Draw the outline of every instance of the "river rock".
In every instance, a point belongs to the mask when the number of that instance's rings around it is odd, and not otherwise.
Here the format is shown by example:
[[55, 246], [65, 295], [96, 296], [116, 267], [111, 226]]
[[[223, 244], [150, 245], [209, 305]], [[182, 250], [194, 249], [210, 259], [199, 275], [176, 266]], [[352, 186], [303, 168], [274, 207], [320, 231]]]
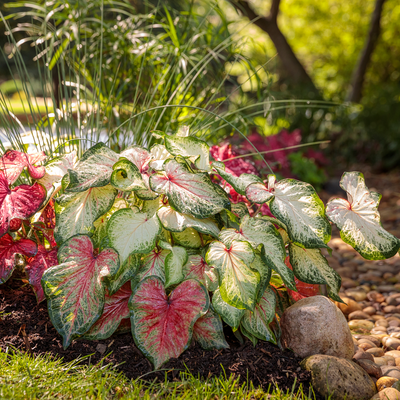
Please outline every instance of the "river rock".
[[383, 339], [382, 342], [385, 347], [390, 350], [397, 350], [397, 349], [400, 345], [400, 339], [392, 337], [388, 337]]
[[385, 354], [385, 355], [390, 356], [394, 358], [395, 358], [395, 359], [400, 357], [400, 351], [396, 350], [390, 350], [392, 351], [387, 351]]
[[397, 390], [393, 388], [385, 388], [372, 397], [370, 400], [400, 400], [400, 392]]
[[369, 375], [377, 378], [378, 380], [382, 375], [382, 371], [380, 366], [369, 360], [363, 359], [357, 360], [357, 364], [361, 366]]
[[392, 377], [398, 379], [399, 381], [400, 377], [400, 368], [396, 366], [381, 366], [382, 376]]
[[380, 377], [376, 383], [376, 384], [378, 391], [380, 391], [386, 388], [391, 387], [392, 387], [393, 384], [398, 381], [396, 378], [386, 377]]
[[314, 296], [306, 298], [300, 300], [285, 310], [281, 320], [282, 338], [282, 343], [303, 358], [315, 354], [324, 354], [351, 359], [354, 354], [354, 346], [352, 336], [344, 316], [332, 302], [327, 298], [323, 296]]
[[366, 352], [371, 354], [375, 357], [380, 357], [384, 356], [384, 352], [382, 348], [381, 348], [374, 347], [367, 350], [366, 351]]
[[380, 346], [382, 342], [382, 338], [373, 336], [374, 335], [354, 335], [354, 337], [357, 341], [360, 340], [364, 339], [369, 341], [373, 343], [376, 346], [374, 347], [378, 347]]
[[335, 303], [343, 313], [343, 314], [348, 315], [353, 312], [356, 311], [362, 311], [362, 307], [354, 300], [347, 297], [342, 297], [342, 299], [344, 303], [339, 303], [337, 302]]
[[366, 319], [370, 318], [370, 315], [362, 311], [355, 311], [351, 313], [348, 316], [349, 321], [352, 320], [362, 319]]
[[374, 323], [370, 321], [366, 320], [353, 320], [348, 322], [348, 326], [353, 330], [367, 331], [371, 331], [374, 327]]
[[378, 366], [388, 365], [388, 363], [386, 359], [382, 357], [374, 357], [374, 360], [375, 364], [380, 365]]
[[331, 356], [318, 354], [309, 357], [301, 362], [301, 366], [305, 369], [311, 371], [311, 381], [314, 389], [323, 396], [327, 397], [331, 395], [330, 400], [342, 400], [345, 398], [348, 400], [366, 400], [371, 398], [376, 392], [376, 388], [374, 382], [368, 374], [357, 364], [348, 360]]
[[361, 349], [360, 349], [354, 354], [353, 359], [353, 360], [368, 359], [366, 360], [374, 361], [374, 358], [372, 354], [366, 352]]

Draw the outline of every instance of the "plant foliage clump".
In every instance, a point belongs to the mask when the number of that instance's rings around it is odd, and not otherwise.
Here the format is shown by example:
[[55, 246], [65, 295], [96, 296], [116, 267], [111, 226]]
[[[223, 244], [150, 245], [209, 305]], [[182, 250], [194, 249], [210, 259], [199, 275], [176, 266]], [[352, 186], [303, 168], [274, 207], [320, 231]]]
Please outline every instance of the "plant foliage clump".
[[[277, 180], [271, 173], [265, 181], [254, 173], [234, 174], [220, 161], [210, 162], [209, 147], [206, 142], [189, 135], [188, 129], [181, 129], [175, 135], [157, 134], [159, 143], [149, 149], [133, 146], [118, 154], [100, 142], [85, 152], [78, 162], [74, 153], [49, 161], [45, 167], [35, 165], [44, 160], [44, 154], [29, 155], [11, 150], [0, 159], [1, 179], [1, 247], [2, 257], [0, 277], [2, 283], [9, 278], [17, 262], [16, 254], [22, 255], [26, 265], [25, 269], [39, 301], [46, 297], [51, 320], [67, 347], [75, 338], [104, 339], [115, 333], [131, 329], [136, 346], [158, 368], [172, 357], [178, 357], [194, 339], [205, 349], [228, 347], [223, 332], [222, 321], [253, 341], [265, 340], [277, 343], [280, 325], [276, 323], [276, 306], [281, 300], [275, 284], [280, 280], [290, 291], [296, 291], [296, 279], [309, 284], [325, 284], [332, 299], [339, 301], [340, 277], [330, 266], [320, 250], [326, 248], [331, 236], [330, 220], [339, 227], [343, 239], [368, 259], [383, 259], [393, 256], [400, 249], [400, 241], [381, 227], [378, 210], [380, 195], [367, 189], [362, 173], [350, 172], [343, 175], [341, 184], [349, 199], [333, 199], [326, 208], [311, 185], [294, 179]], [[229, 194], [231, 188], [247, 202], [233, 203]], [[270, 216], [259, 212], [265, 203], [269, 206]], [[15, 186], [18, 180], [35, 183]]]

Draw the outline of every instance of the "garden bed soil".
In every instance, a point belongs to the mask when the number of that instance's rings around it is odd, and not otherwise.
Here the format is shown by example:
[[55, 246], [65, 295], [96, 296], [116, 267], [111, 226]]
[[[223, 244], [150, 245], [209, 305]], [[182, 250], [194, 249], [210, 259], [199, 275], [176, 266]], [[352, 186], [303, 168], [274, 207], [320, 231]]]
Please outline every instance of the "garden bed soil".
[[306, 394], [309, 389], [310, 373], [301, 369], [299, 365], [300, 359], [288, 350], [283, 351], [273, 344], [259, 341], [255, 348], [248, 340], [242, 346], [231, 334], [226, 336], [231, 349], [205, 351], [197, 345], [193, 345], [178, 358], [171, 360], [161, 368], [165, 371], [153, 372], [150, 363], [135, 346], [130, 333], [115, 335], [109, 339], [101, 341], [75, 340], [65, 351], [62, 346], [62, 338], [52, 326], [49, 318], [45, 301], [38, 305], [30, 286], [24, 282], [24, 277], [16, 272], [11, 280], [0, 286], [0, 347], [3, 351], [14, 348], [37, 355], [45, 353], [70, 361], [86, 355], [91, 355], [82, 362], [96, 364], [104, 358], [104, 362], [113, 364], [129, 378], [141, 378], [152, 381], [156, 378], [164, 381], [166, 372], [169, 380], [179, 379], [179, 372], [188, 370], [196, 377], [206, 378], [226, 373], [227, 377], [232, 373], [243, 382], [252, 381], [255, 387], [261, 386], [265, 390], [277, 384], [281, 390], [292, 390], [294, 384], [297, 389], [301, 383]]

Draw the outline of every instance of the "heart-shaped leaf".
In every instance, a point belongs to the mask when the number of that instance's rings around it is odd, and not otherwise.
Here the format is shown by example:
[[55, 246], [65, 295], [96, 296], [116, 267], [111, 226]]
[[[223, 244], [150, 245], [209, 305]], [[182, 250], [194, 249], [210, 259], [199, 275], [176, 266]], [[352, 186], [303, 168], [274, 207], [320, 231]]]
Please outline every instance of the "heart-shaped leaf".
[[160, 144], [155, 144], [157, 145], [152, 146], [150, 150], [151, 155], [152, 159], [149, 164], [152, 169], [160, 171], [163, 169], [163, 165], [166, 160], [170, 158], [171, 158], [171, 154], [166, 150], [165, 146]]
[[110, 178], [113, 171], [113, 165], [119, 160], [119, 155], [100, 142], [85, 152], [79, 161], [75, 169], [76, 170], [69, 170], [69, 183], [66, 189], [69, 192], [83, 192], [94, 187], [100, 187], [108, 185], [110, 182]]
[[217, 213], [226, 208], [230, 210], [230, 203], [226, 192], [219, 186], [211, 182], [210, 177], [205, 173], [190, 173], [187, 166], [179, 163], [175, 160], [167, 160], [164, 164], [164, 171], [151, 176], [150, 179], [150, 187], [155, 192], [167, 195], [170, 205], [175, 209], [181, 213], [190, 214], [196, 218], [207, 218]]
[[72, 151], [71, 153], [55, 158], [48, 163], [45, 167], [46, 172], [43, 178], [41, 178], [38, 182], [44, 186], [48, 192], [51, 192], [54, 187], [55, 191], [61, 187], [61, 181], [64, 176], [68, 173], [68, 170], [73, 170], [76, 166], [77, 162], [76, 151]]
[[10, 190], [7, 180], [1, 171], [0, 174], [0, 238], [8, 231], [10, 222], [13, 218], [23, 219], [27, 219], [33, 216], [43, 203], [46, 197], [46, 191], [44, 187], [37, 183], [31, 186], [27, 185], [20, 185]]
[[161, 231], [161, 226], [156, 215], [150, 218], [147, 213], [140, 212], [137, 207], [133, 207], [116, 211], [109, 220], [107, 230], [111, 246], [117, 250], [123, 263], [127, 259], [130, 254], [146, 253], [152, 250], [155, 246], [157, 237]]
[[225, 165], [221, 162], [214, 162], [213, 167], [218, 174], [233, 187], [236, 192], [242, 195], [246, 195], [246, 188], [251, 184], [255, 183], [259, 183], [264, 186], [261, 178], [253, 174], [249, 174], [245, 173], [240, 175], [239, 177], [235, 176], [230, 173], [225, 171]]
[[111, 185], [120, 190], [125, 191], [129, 191], [146, 190], [147, 188], [141, 174], [135, 164], [130, 161], [126, 159], [122, 159], [113, 165], [113, 171], [110, 180]]
[[29, 257], [31, 257], [35, 255], [38, 249], [36, 243], [31, 240], [23, 238], [15, 242], [9, 234], [5, 234], [4, 236], [0, 238], [0, 284], [5, 283], [9, 279], [13, 272], [15, 267], [15, 258], [16, 254], [20, 254]]
[[91, 235], [94, 231], [94, 223], [97, 219], [108, 211], [113, 205], [118, 191], [110, 185], [102, 187], [95, 187], [83, 192], [66, 193], [56, 199], [55, 212], [56, 210], [56, 226], [54, 234], [56, 240], [59, 245], [69, 238], [78, 234], [87, 234]]
[[268, 202], [272, 214], [286, 225], [290, 239], [295, 243], [306, 248], [318, 248], [327, 247], [326, 243], [330, 240], [331, 234], [331, 227], [325, 216], [324, 206], [314, 189], [310, 184], [292, 179], [284, 179], [275, 183], [275, 175], [269, 175], [268, 180], [268, 189], [264, 184], [257, 183], [249, 185], [246, 189], [246, 195], [249, 200], [259, 204]]
[[160, 221], [163, 227], [168, 230], [174, 232], [183, 232], [187, 228], [193, 228], [199, 232], [217, 237], [220, 231], [216, 222], [209, 218], [203, 219], [199, 219], [195, 218], [188, 214], [183, 214], [176, 211], [171, 207], [167, 206], [163, 206], [158, 210], [157, 214]]
[[343, 189], [347, 192], [348, 200], [337, 198], [330, 201], [327, 205], [326, 213], [328, 217], [340, 230], [340, 235], [343, 241], [349, 244], [365, 258], [371, 260], [377, 260], [389, 258], [395, 255], [400, 247], [400, 240], [388, 232], [381, 226], [378, 206], [381, 198], [380, 194], [371, 191], [366, 187], [363, 174], [356, 172], [347, 172], [343, 174], [340, 184]]
[[193, 330], [193, 340], [199, 343], [202, 348], [206, 350], [210, 350], [219, 349], [229, 348], [224, 336], [222, 323], [220, 318], [218, 314], [210, 307], [208, 312], [203, 316], [198, 319], [195, 324]]
[[4, 174], [8, 182], [11, 186], [18, 178], [22, 172], [25, 167], [27, 167], [29, 173], [32, 178], [36, 180], [42, 178], [45, 174], [45, 166], [38, 166], [36, 167], [33, 165], [46, 159], [46, 156], [44, 152], [37, 153], [33, 154], [28, 154], [14, 150], [9, 150], [0, 158], [0, 169]]
[[199, 249], [202, 245], [202, 239], [200, 236], [199, 232], [192, 228], [187, 228], [182, 232], [173, 232], [172, 235], [175, 243], [181, 246], [191, 249]]
[[45, 271], [42, 278], [42, 285], [47, 301], [49, 315], [53, 325], [63, 338], [63, 345], [66, 349], [72, 340], [86, 333], [102, 314], [105, 300], [105, 289], [104, 278], [117, 273], [119, 266], [119, 255], [114, 249], [106, 248], [98, 254], [95, 253], [91, 239], [85, 235], [77, 235], [66, 241], [60, 248], [58, 252], [59, 265], [50, 268]]
[[159, 278], [165, 284], [165, 260], [170, 251], [166, 250], [161, 250], [153, 249], [150, 253], [146, 254], [143, 258], [142, 266], [141, 266], [135, 279], [135, 282], [139, 282], [150, 276], [155, 276]]
[[189, 158], [196, 166], [199, 170], [209, 171], [211, 170], [210, 166], [209, 155], [209, 147], [207, 143], [195, 137], [189, 137], [191, 136], [184, 137], [164, 135], [165, 142], [165, 146], [169, 153], [176, 156], [180, 156]]
[[57, 256], [58, 250], [56, 249], [47, 250], [43, 245], [39, 244], [36, 255], [27, 259], [27, 265], [25, 265], [25, 270], [30, 284], [36, 296], [37, 302], [39, 303], [45, 299], [44, 293], [41, 284], [41, 279], [45, 270], [58, 264], [58, 260]]
[[209, 266], [205, 261], [200, 255], [190, 255], [186, 264], [184, 265], [183, 270], [184, 280], [191, 279], [195, 279], [202, 283], [209, 291], [215, 291], [218, 287], [218, 276], [215, 268]]
[[269, 326], [274, 318], [275, 314], [276, 299], [274, 291], [269, 286], [265, 291], [261, 299], [256, 305], [253, 312], [246, 310], [241, 323], [245, 330], [255, 337], [265, 341], [269, 341], [276, 344], [275, 336]]
[[216, 312], [221, 316], [225, 323], [226, 323], [233, 328], [233, 331], [236, 331], [239, 327], [242, 318], [245, 312], [245, 309], [239, 309], [230, 305], [223, 300], [220, 293], [218, 288], [213, 294], [212, 300], [212, 304]]
[[234, 240], [228, 249], [223, 242], [216, 241], [212, 242], [206, 255], [206, 262], [218, 270], [219, 276], [220, 292], [223, 300], [232, 306], [242, 309], [246, 309], [253, 310], [255, 305], [258, 286], [260, 282], [260, 276], [258, 272], [249, 267], [253, 261], [255, 256], [251, 245], [247, 242]]
[[153, 364], [156, 370], [171, 358], [177, 358], [189, 346], [192, 335], [193, 327], [198, 318], [205, 314], [209, 307], [209, 298], [206, 289], [198, 282], [194, 280], [188, 280], [183, 282], [178, 286], [167, 296], [162, 282], [159, 278], [151, 276], [138, 283], [129, 302], [133, 337], [137, 346], [142, 352]]
[[260, 218], [252, 218], [246, 215], [242, 220], [239, 232], [238, 232], [233, 229], [222, 230], [220, 234], [221, 239], [228, 247], [233, 240], [244, 240], [249, 242], [255, 250], [262, 244], [261, 253], [265, 263], [271, 268], [280, 274], [285, 283], [290, 289], [295, 290], [294, 275], [292, 271], [286, 266], [284, 262], [286, 255], [285, 245], [284, 244], [281, 236], [271, 223]]
[[305, 249], [290, 243], [289, 248], [290, 260], [294, 273], [302, 282], [314, 284], [326, 284], [328, 287], [328, 293], [331, 298], [337, 301], [342, 302], [338, 294], [341, 286], [341, 277], [335, 270], [330, 267], [325, 257], [321, 253], [320, 249]]
[[128, 303], [129, 299], [132, 294], [131, 283], [127, 282], [114, 294], [110, 296], [106, 289], [104, 307], [103, 312], [101, 316], [92, 326], [84, 336], [85, 339], [94, 340], [103, 340], [108, 338], [116, 331], [123, 319], [129, 318], [129, 312]]

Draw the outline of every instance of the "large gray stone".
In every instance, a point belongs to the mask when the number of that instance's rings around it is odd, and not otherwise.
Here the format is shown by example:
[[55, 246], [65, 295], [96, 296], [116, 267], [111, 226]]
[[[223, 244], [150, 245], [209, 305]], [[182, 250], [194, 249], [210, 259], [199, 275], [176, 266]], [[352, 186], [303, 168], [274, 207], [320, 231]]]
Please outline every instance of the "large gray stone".
[[343, 358], [339, 358], [325, 355], [314, 355], [305, 359], [301, 362], [301, 366], [311, 372], [311, 382], [315, 390], [321, 395], [332, 400], [342, 400], [346, 398], [346, 400], [369, 400], [376, 392], [376, 387], [374, 382], [368, 374], [360, 366], [353, 362]]
[[282, 338], [282, 343], [303, 358], [315, 354], [323, 354], [352, 359], [354, 352], [354, 348], [352, 336], [346, 320], [341, 311], [327, 298], [323, 296], [314, 296], [302, 299], [287, 309], [284, 313], [281, 320]]

